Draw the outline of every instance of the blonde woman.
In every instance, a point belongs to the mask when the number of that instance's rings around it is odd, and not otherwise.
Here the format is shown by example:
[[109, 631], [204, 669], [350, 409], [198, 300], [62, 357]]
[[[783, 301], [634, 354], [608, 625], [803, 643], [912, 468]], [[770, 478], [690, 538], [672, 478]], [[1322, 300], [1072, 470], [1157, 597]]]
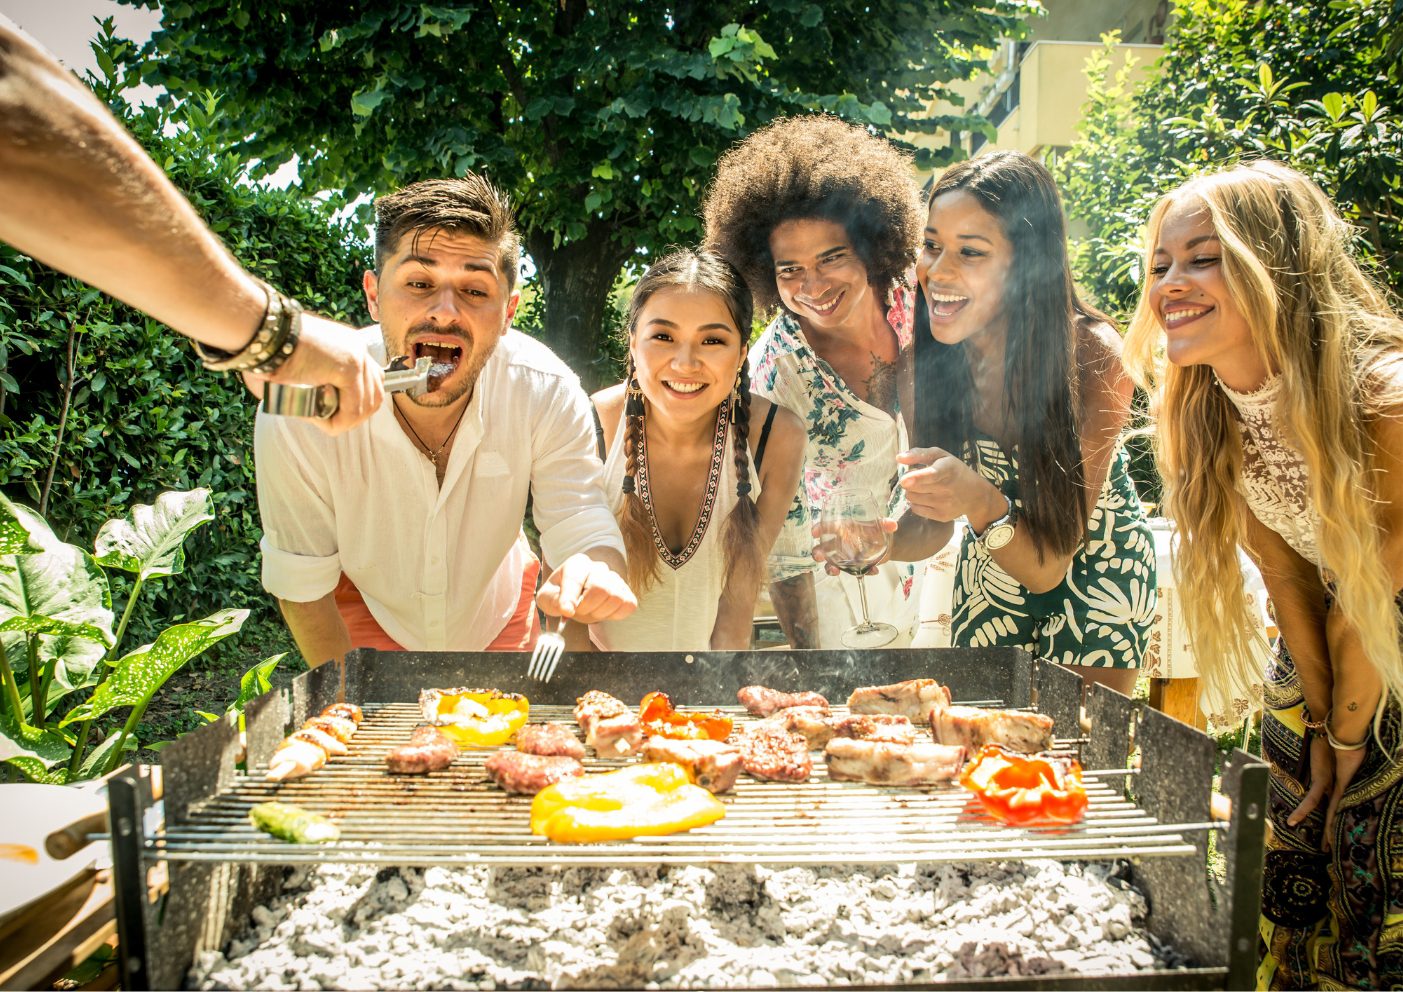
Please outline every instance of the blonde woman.
[[1243, 544], [1259, 566], [1274, 603], [1281, 638], [1265, 679], [1264, 753], [1273, 767], [1269, 814], [1275, 828], [1264, 879], [1263, 982], [1272, 988], [1385, 988], [1403, 982], [1403, 836], [1398, 691], [1403, 688], [1397, 598], [1403, 567], [1403, 323], [1378, 285], [1361, 270], [1350, 250], [1351, 231], [1316, 185], [1283, 165], [1262, 162], [1194, 179], [1160, 201], [1150, 218], [1146, 288], [1127, 334], [1126, 361], [1133, 375], [1154, 394], [1166, 507], [1181, 535], [1175, 567], [1185, 613], [1206, 686], [1220, 699], [1263, 679], [1249, 664], [1257, 632], [1245, 613], [1235, 549]]
[[606, 487], [623, 534], [628, 558], [628, 582], [639, 598], [639, 609], [626, 619], [593, 625], [589, 636], [600, 649], [633, 651], [746, 649], [750, 646], [753, 614], [769, 550], [797, 493], [806, 437], [798, 417], [751, 393], [745, 351], [753, 317], [750, 292], [740, 275], [720, 257], [707, 251], [678, 250], [652, 264], [634, 290], [628, 316], [629, 349], [625, 382], [595, 394]]

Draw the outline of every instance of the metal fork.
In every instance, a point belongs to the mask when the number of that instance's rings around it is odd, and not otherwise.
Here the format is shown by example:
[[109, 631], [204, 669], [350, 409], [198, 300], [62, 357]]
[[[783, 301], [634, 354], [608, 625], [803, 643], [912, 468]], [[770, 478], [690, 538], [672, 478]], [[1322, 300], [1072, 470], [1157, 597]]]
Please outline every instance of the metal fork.
[[528, 677], [544, 682], [551, 680], [565, 648], [565, 641], [559, 629], [563, 620], [556, 618], [556, 630], [545, 630], [543, 625], [543, 631], [536, 642], [527, 672]]

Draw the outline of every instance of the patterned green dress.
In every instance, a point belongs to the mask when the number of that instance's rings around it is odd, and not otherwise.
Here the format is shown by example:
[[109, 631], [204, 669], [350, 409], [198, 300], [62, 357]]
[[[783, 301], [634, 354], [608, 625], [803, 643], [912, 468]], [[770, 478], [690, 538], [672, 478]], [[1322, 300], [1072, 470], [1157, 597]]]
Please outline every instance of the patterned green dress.
[[[1059, 663], [1112, 668], [1139, 668], [1156, 607], [1156, 557], [1153, 539], [1128, 472], [1129, 458], [1123, 447], [1115, 455], [1090, 520], [1086, 541], [1071, 560], [1064, 580], [1049, 592], [1033, 593], [1008, 574], [993, 558], [976, 550], [974, 535], [967, 528], [960, 551], [953, 597], [952, 643], [958, 646], [1019, 646]], [[1016, 454], [1010, 457], [993, 439], [981, 436], [965, 451], [965, 460], [1021, 509]]]

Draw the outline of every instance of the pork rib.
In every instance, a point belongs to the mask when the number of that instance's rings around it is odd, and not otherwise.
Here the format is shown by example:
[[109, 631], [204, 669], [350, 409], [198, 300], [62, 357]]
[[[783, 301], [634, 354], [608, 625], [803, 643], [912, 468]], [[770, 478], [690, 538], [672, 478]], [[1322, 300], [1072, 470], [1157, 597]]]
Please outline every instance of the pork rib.
[[669, 762], [681, 765], [687, 770], [692, 781], [713, 793], [729, 791], [734, 785], [742, 766], [739, 749], [729, 743], [707, 739], [683, 740], [652, 736], [643, 745], [641, 759], [648, 762]]
[[585, 734], [585, 743], [602, 757], [620, 757], [635, 754], [641, 746], [643, 737], [639, 715], [620, 700], [602, 691], [591, 690], [577, 700], [574, 715]]
[[852, 713], [873, 714], [892, 714], [906, 716], [911, 722], [920, 726], [929, 725], [932, 712], [950, 704], [951, 696], [949, 690], [933, 679], [919, 678], [883, 686], [873, 686], [858, 688], [849, 696], [848, 705]]
[[957, 776], [964, 762], [965, 752], [963, 748], [930, 743], [921, 743], [906, 745], [880, 741], [833, 738], [824, 751], [830, 778], [837, 780], [858, 781], [881, 785], [902, 786], [933, 785], [951, 781]]
[[778, 711], [794, 707], [816, 707], [826, 712], [829, 708], [828, 700], [819, 693], [808, 691], [793, 693], [786, 693], [760, 685], [751, 685], [741, 688], [737, 693], [738, 700], [752, 715], [763, 718], [771, 715]]
[[934, 740], [941, 744], [962, 746], [972, 754], [987, 744], [997, 744], [1018, 753], [1032, 754], [1051, 749], [1053, 741], [1053, 719], [1044, 714], [963, 706], [948, 706], [932, 712], [930, 724]]
[[495, 783], [509, 793], [533, 795], [550, 785], [567, 778], [582, 776], [584, 772], [581, 762], [574, 758], [562, 756], [544, 756], [524, 753], [517, 751], [500, 751], [491, 755], [484, 764], [485, 771]]

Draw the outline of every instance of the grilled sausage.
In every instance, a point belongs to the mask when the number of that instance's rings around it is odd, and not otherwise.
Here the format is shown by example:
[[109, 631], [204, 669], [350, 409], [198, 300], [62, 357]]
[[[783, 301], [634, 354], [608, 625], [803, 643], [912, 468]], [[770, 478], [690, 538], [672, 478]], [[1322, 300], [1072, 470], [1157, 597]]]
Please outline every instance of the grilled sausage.
[[456, 754], [456, 747], [451, 739], [436, 727], [419, 727], [412, 734], [409, 742], [391, 750], [386, 757], [388, 771], [393, 774], [422, 774], [447, 768], [452, 762]]

